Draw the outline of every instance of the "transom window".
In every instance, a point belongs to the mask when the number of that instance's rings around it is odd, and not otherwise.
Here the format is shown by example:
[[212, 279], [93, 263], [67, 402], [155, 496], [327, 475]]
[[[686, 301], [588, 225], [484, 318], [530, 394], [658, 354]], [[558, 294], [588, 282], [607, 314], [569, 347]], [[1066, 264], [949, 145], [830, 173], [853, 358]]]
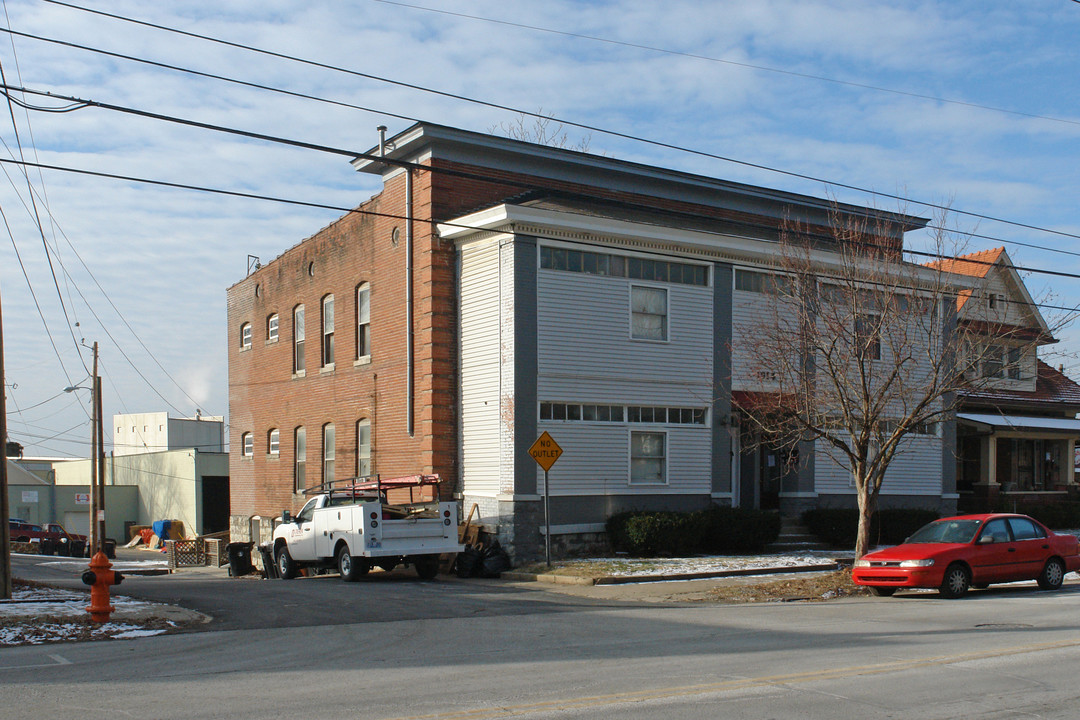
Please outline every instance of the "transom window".
[[539, 408], [539, 419], [557, 421], [650, 423], [660, 424], [706, 425], [707, 408], [660, 407], [541, 402]]
[[663, 288], [640, 286], [631, 286], [631, 338], [636, 339], [663, 341], [668, 340], [668, 300], [667, 289]]
[[666, 433], [660, 432], [651, 432], [631, 431], [630, 436], [630, 484], [666, 484]]
[[787, 276], [736, 269], [734, 275], [735, 290], [759, 293], [771, 292], [780, 295], [789, 294], [791, 289], [791, 280]]
[[594, 275], [703, 286], [708, 286], [707, 266], [618, 255], [545, 246], [540, 249], [540, 268], [545, 269], [560, 270]]

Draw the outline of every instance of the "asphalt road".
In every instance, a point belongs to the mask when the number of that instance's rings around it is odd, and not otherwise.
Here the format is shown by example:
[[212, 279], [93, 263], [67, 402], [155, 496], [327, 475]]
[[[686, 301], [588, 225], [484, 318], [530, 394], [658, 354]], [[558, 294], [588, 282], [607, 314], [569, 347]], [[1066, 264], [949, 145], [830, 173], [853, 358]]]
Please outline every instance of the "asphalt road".
[[135, 640], [0, 649], [0, 718], [218, 718], [222, 717], [387, 718], [715, 718], [1075, 718], [1080, 712], [1080, 626], [1080, 585], [1073, 576], [1063, 592], [1046, 593], [1017, 585], [973, 594], [952, 602], [927, 593], [829, 602], [731, 606], [655, 604], [566, 595], [533, 586], [455, 581], [418, 582], [408, 575], [349, 585], [331, 577], [285, 582], [180, 576], [138, 579], [123, 588], [131, 594], [188, 597], [215, 592], [223, 599], [210, 602], [228, 613], [202, 631]]

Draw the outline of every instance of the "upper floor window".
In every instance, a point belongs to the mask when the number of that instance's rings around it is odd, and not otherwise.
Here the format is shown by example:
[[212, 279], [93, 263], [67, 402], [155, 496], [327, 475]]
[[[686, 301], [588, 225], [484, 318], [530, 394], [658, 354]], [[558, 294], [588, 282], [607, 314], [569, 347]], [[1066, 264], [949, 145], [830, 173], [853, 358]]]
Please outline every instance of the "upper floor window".
[[370, 421], [366, 419], [362, 419], [357, 422], [357, 462], [356, 475], [359, 477], [366, 477], [372, 474], [370, 457], [371, 453], [371, 434]]
[[1011, 380], [1021, 380], [1022, 376], [1021, 365], [1023, 354], [1022, 348], [1010, 348], [1008, 351], [1007, 377]]
[[985, 378], [1001, 378], [1003, 374], [1005, 351], [1003, 347], [998, 345], [991, 345], [986, 347], [982, 365], [982, 376]]
[[370, 287], [368, 283], [364, 283], [357, 287], [356, 298], [357, 332], [356, 341], [356, 354], [357, 360], [371, 355], [370, 330]]
[[708, 267], [700, 265], [617, 255], [547, 246], [541, 246], [540, 251], [540, 268], [558, 270], [594, 275], [702, 286], [708, 286]]
[[273, 342], [278, 340], [279, 332], [279, 317], [276, 313], [269, 316], [267, 320], [267, 341]]
[[243, 323], [240, 332], [240, 349], [250, 349], [252, 342], [252, 327], [250, 323]]
[[275, 428], [268, 431], [267, 446], [267, 450], [268, 454], [275, 456], [279, 455], [280, 445], [279, 430]]
[[860, 360], [881, 360], [880, 320], [879, 316], [869, 315], [860, 315], [855, 318], [855, 326], [854, 337], [856, 358]]
[[987, 305], [988, 309], [1000, 310], [1004, 310], [1006, 306], [1006, 300], [1004, 295], [996, 293], [990, 293], [987, 297]]
[[323, 366], [332, 366], [334, 363], [334, 295], [326, 295], [322, 301], [322, 362]]
[[662, 288], [639, 286], [631, 286], [631, 338], [638, 339], [657, 340], [666, 341], [668, 337], [668, 300], [667, 289]]
[[734, 275], [734, 286], [736, 290], [760, 293], [772, 293], [778, 295], [787, 295], [791, 293], [791, 280], [788, 276], [762, 273], [746, 270], [736, 269]]
[[294, 490], [301, 493], [306, 487], [306, 429], [303, 427], [297, 427], [294, 431]]
[[303, 305], [297, 305], [293, 312], [294, 318], [293, 334], [294, 340], [294, 373], [301, 373], [305, 371], [305, 355], [304, 351], [305, 335], [305, 310]]
[[242, 454], [246, 457], [251, 457], [254, 453], [254, 441], [253, 434], [249, 432], [242, 434]]
[[331, 423], [327, 423], [323, 428], [323, 482], [330, 482], [334, 480], [335, 450], [335, 426]]

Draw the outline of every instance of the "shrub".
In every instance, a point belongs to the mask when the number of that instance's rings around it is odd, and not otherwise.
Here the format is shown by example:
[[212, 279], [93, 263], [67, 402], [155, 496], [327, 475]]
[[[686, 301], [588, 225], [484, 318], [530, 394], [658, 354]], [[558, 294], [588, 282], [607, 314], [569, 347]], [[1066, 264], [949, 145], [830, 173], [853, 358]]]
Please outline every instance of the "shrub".
[[[870, 537], [871, 544], [894, 545], [901, 543], [917, 529], [939, 517], [937, 511], [915, 508], [888, 508], [877, 511], [871, 518]], [[825, 542], [840, 547], [853, 548], [856, 542], [858, 527], [858, 510], [846, 508], [817, 508], [803, 512], [802, 521], [809, 531]]]
[[1080, 502], [1070, 501], [1063, 501], [1049, 504], [1017, 503], [1013, 508], [1013, 503], [1005, 503], [1000, 506], [999, 512], [1016, 512], [1028, 515], [1041, 522], [1048, 527], [1056, 530], [1080, 528]]
[[781, 517], [773, 512], [714, 506], [709, 509], [695, 512], [630, 511], [616, 514], [609, 518], [606, 524], [609, 541], [616, 550], [644, 556], [667, 555], [686, 555], [699, 553], [758, 552], [779, 535]]
[[703, 523], [702, 551], [709, 553], [740, 553], [759, 552], [768, 544], [775, 541], [779, 535], [781, 524], [780, 513], [767, 511], [719, 506], [715, 506], [701, 512]]

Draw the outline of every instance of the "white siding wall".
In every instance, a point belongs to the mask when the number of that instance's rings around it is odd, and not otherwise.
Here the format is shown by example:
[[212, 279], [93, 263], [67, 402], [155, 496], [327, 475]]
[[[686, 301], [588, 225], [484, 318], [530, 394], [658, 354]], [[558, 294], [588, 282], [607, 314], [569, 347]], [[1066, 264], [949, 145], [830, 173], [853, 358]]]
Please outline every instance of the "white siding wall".
[[[881, 490], [882, 494], [897, 495], [939, 495], [942, 491], [941, 483], [942, 473], [942, 440], [935, 437], [915, 437], [907, 441], [890, 466]], [[815, 489], [820, 494], [855, 494], [851, 472], [833, 461], [833, 457], [841, 457], [823, 443], [818, 441], [815, 460]]]
[[464, 493], [475, 496], [495, 496], [499, 489], [500, 448], [500, 326], [499, 271], [498, 240], [486, 240], [462, 246], [461, 253], [460, 300], [461, 304], [461, 391], [463, 440], [462, 447], [462, 473]]
[[[713, 288], [656, 283], [541, 269], [538, 276], [538, 394], [540, 401], [708, 408], [713, 402]], [[711, 485], [711, 428], [704, 426], [540, 421], [539, 431], [547, 430], [565, 451], [551, 471], [552, 494], [670, 494], [709, 493]], [[636, 284], [667, 287], [669, 308], [669, 342], [636, 341], [630, 338], [630, 286]], [[630, 429], [664, 429], [667, 433], [667, 485], [629, 485], [629, 435]], [[538, 485], [543, 486], [543, 471], [538, 470]]]
[[758, 376], [760, 360], [755, 357], [748, 344], [748, 339], [755, 336], [754, 328], [775, 322], [775, 317], [770, 304], [775, 301], [769, 294], [738, 290], [733, 290], [732, 306], [732, 391], [759, 391], [769, 389], [773, 384]]

